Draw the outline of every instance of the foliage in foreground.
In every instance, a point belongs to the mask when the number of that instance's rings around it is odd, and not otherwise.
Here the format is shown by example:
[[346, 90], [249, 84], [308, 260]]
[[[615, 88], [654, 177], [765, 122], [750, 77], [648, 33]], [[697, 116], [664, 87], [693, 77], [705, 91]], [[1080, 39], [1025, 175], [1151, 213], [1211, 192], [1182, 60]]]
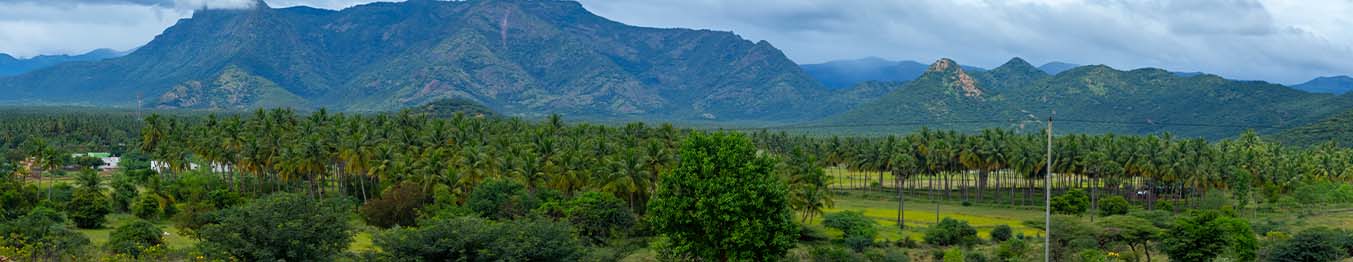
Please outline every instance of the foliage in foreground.
[[374, 242], [389, 258], [398, 261], [575, 261], [582, 255], [582, 247], [572, 236], [572, 231], [566, 224], [537, 220], [498, 222], [472, 217], [459, 217], [424, 221], [416, 228], [394, 228], [375, 235]]
[[774, 160], [758, 153], [751, 141], [741, 134], [732, 133], [694, 134], [685, 141], [680, 151], [680, 161], [674, 170], [663, 174], [656, 194], [649, 203], [650, 217], [655, 230], [668, 240], [660, 251], [672, 256], [696, 258], [707, 260], [754, 260], [763, 261], [781, 258], [793, 245], [798, 235], [798, 227], [794, 224], [788, 200], [788, 188], [772, 171], [776, 164]]
[[319, 200], [299, 194], [281, 193], [257, 199], [251, 203], [213, 213], [211, 221], [197, 232], [201, 240], [198, 247], [214, 257], [227, 257], [248, 261], [297, 261], [326, 260], [345, 251], [352, 239], [352, 230], [347, 220], [351, 211], [347, 202], [336, 199], [325, 199]]

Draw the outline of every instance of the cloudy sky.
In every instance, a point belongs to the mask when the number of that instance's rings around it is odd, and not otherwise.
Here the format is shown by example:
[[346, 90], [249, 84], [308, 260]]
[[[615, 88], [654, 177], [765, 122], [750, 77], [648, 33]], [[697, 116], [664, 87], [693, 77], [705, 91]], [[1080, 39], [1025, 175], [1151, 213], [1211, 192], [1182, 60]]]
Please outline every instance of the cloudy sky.
[[[969, 65], [992, 67], [1018, 55], [1037, 65], [1051, 60], [1082, 64], [1104, 64], [1119, 68], [1158, 67], [1178, 71], [1204, 71], [1238, 79], [1255, 79], [1290, 84], [1325, 75], [1353, 75], [1353, 14], [1353, 0], [1226, 0], [1204, 1], [1138, 0], [580, 0], [589, 10], [614, 20], [642, 26], [701, 28], [732, 31], [752, 40], [768, 40], [800, 64], [870, 56], [927, 62], [944, 56]], [[42, 54], [78, 53], [97, 48], [129, 49], [143, 44], [179, 19], [202, 7], [219, 8], [246, 5], [253, 0], [0, 0], [0, 52], [26, 57]], [[272, 7], [303, 5], [339, 9], [371, 0], [268, 0]]]

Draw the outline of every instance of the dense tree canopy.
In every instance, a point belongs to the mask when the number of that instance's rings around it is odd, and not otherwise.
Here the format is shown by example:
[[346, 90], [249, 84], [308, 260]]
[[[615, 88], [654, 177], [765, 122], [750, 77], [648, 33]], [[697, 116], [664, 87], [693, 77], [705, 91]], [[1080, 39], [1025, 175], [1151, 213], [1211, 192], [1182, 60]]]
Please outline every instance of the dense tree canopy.
[[751, 142], [745, 136], [735, 133], [717, 133], [709, 134], [693, 133], [684, 143], [680, 151], [680, 163], [671, 171], [663, 174], [655, 196], [649, 204], [650, 219], [656, 230], [670, 241], [667, 252], [681, 256], [711, 260], [751, 260], [762, 261], [778, 259], [794, 244], [799, 228], [793, 223], [788, 198], [788, 188], [772, 171], [776, 164], [774, 160], [758, 153]]

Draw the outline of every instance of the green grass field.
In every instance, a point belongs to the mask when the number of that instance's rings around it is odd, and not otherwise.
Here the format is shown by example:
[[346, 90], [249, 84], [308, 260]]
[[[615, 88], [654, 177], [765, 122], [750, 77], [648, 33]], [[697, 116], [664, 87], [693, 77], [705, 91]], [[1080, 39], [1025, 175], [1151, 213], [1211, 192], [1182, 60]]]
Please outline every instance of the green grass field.
[[[107, 222], [104, 229], [78, 229], [76, 230], [89, 238], [93, 245], [101, 247], [109, 241], [110, 235], [115, 228], [132, 222], [139, 219], [129, 214], [112, 214], [107, 217]], [[172, 226], [172, 223], [165, 221], [160, 221], [155, 223], [158, 226], [165, 232], [163, 239], [168, 247], [172, 249], [180, 249], [190, 247], [198, 241], [183, 235], [179, 234], [178, 229]]]
[[[879, 239], [897, 240], [905, 236], [921, 242], [925, 229], [936, 223], [936, 202], [908, 199], [904, 213], [907, 230], [897, 228], [897, 201], [881, 195], [866, 195], [858, 193], [844, 194], [835, 195], [835, 206], [827, 210], [827, 213], [845, 211], [862, 211], [866, 216], [875, 220], [880, 226]], [[1001, 224], [1009, 225], [1017, 232], [1022, 232], [1026, 235], [1032, 236], [1041, 235], [1041, 230], [1025, 227], [1022, 221], [1043, 219], [1043, 212], [1036, 210], [1016, 209], [985, 206], [964, 206], [941, 202], [939, 206], [939, 218], [952, 218], [966, 221], [977, 229], [981, 237], [988, 238], [990, 230]], [[812, 220], [811, 225], [820, 223], [820, 218]], [[841, 234], [828, 230], [832, 234]]]

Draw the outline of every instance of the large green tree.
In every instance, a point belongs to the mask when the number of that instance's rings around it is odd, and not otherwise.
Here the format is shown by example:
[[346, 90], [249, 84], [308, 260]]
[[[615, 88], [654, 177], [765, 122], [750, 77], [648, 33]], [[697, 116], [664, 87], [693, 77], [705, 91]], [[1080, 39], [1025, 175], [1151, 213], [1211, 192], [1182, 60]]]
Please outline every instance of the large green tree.
[[1238, 261], [1250, 261], [1255, 260], [1256, 238], [1248, 223], [1244, 220], [1226, 215], [1218, 211], [1196, 211], [1188, 215], [1176, 219], [1172, 227], [1165, 233], [1165, 237], [1161, 245], [1164, 252], [1169, 255], [1171, 261], [1198, 262], [1211, 261], [1220, 256], [1226, 255]]
[[668, 240], [665, 252], [672, 255], [716, 261], [743, 260], [766, 261], [780, 259], [793, 244], [799, 228], [793, 223], [786, 182], [771, 173], [776, 164], [774, 159], [759, 154], [749, 139], [737, 133], [693, 133], [680, 148], [680, 160], [675, 169], [662, 175], [656, 194], [649, 204], [650, 216], [654, 229]]
[[202, 241], [198, 245], [209, 254], [247, 261], [325, 261], [346, 250], [352, 239], [352, 229], [348, 222], [351, 212], [349, 204], [337, 199], [317, 200], [300, 194], [282, 193], [258, 199], [252, 203], [220, 211], [214, 215], [214, 220], [196, 232]]

